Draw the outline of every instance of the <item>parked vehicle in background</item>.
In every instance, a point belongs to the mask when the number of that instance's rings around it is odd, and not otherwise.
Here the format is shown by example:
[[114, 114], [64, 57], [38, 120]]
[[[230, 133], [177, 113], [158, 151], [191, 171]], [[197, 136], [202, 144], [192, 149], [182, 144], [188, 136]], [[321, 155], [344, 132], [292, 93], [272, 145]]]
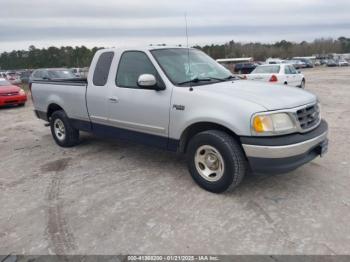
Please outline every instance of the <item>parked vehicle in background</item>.
[[283, 60], [279, 58], [269, 58], [267, 59], [266, 59], [265, 63], [268, 64], [279, 64], [283, 63], [284, 60]]
[[234, 73], [243, 74], [250, 74], [257, 66], [257, 64], [253, 63], [239, 63], [235, 65], [234, 69]]
[[303, 58], [304, 59], [300, 59], [298, 60], [305, 64], [305, 67], [303, 68], [313, 68], [314, 66], [314, 65], [311, 61], [311, 60]]
[[12, 71], [7, 71], [6, 74], [6, 78], [11, 84], [16, 85], [20, 84], [21, 82], [21, 80], [19, 74], [16, 73], [18, 72]]
[[73, 79], [77, 78], [75, 74], [74, 74], [72, 70], [65, 68], [46, 68], [44, 69], [38, 69], [34, 70], [29, 79], [29, 84], [30, 86], [33, 81], [42, 80], [58, 80], [69, 79]]
[[347, 61], [343, 60], [338, 60], [340, 61], [337, 61], [338, 66], [349, 66], [349, 63]]
[[71, 68], [72, 72], [74, 73], [76, 77], [81, 78], [86, 78], [88, 74], [88, 68], [86, 67], [82, 68]]
[[[255, 172], [270, 173], [281, 173], [290, 171], [327, 152], [327, 124], [321, 117], [317, 97], [309, 92], [295, 88], [291, 88], [259, 82], [238, 80], [225, 68], [201, 51], [192, 48], [151, 46], [146, 48], [116, 49], [106, 49], [97, 51], [91, 64], [88, 78], [62, 81], [33, 81], [32, 92], [34, 106], [37, 117], [49, 122], [53, 139], [59, 146], [70, 147], [79, 144], [79, 131], [90, 132], [103, 137], [111, 137], [130, 140], [186, 154], [190, 173], [199, 186], [211, 192], [219, 193], [239, 185], [249, 167]], [[275, 65], [275, 67], [292, 69], [290, 65]]]
[[321, 59], [320, 62], [321, 65], [327, 65], [328, 61], [328, 59]]
[[334, 67], [338, 66], [337, 62], [335, 60], [331, 59], [330, 58], [327, 62], [327, 66], [330, 67]]
[[307, 67], [305, 66], [307, 65], [303, 62], [299, 60], [285, 60], [281, 63], [285, 64], [289, 64], [293, 65], [295, 69], [299, 69]]
[[30, 70], [22, 70], [24, 71], [20, 71], [19, 75], [22, 83], [27, 83], [25, 84], [29, 83], [29, 79], [31, 74], [32, 74], [32, 71]]
[[17, 86], [12, 84], [7, 80], [3, 78], [0, 78], [0, 106], [1, 106], [15, 105], [24, 106], [27, 100], [27, 96], [24, 90]]
[[246, 79], [250, 80], [267, 82], [292, 86], [296, 87], [305, 88], [305, 80], [304, 76], [300, 72], [295, 69], [293, 65], [289, 64], [277, 64], [275, 65], [260, 65], [253, 71], [248, 75], [246, 75]]

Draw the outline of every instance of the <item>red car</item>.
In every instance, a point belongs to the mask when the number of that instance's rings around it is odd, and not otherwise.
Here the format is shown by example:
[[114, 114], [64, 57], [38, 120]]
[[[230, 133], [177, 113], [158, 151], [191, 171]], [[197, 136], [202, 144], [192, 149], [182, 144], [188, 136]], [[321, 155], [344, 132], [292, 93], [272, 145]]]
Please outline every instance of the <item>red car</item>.
[[17, 86], [15, 86], [10, 83], [6, 80], [0, 78], [0, 106], [15, 105], [23, 106], [27, 100], [27, 96], [24, 90]]

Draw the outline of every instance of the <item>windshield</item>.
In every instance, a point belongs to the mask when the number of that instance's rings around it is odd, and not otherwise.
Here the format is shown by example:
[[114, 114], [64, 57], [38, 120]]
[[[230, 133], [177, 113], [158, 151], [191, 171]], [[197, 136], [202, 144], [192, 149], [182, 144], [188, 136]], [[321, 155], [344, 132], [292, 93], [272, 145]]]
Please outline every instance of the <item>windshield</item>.
[[66, 79], [75, 78], [75, 76], [71, 70], [54, 70], [56, 71], [51, 70], [47, 72], [50, 78], [51, 79]]
[[280, 66], [276, 65], [272, 65], [270, 66], [258, 66], [254, 71], [253, 69], [252, 74], [264, 74], [275, 73], [279, 73], [280, 69]]
[[0, 87], [3, 86], [7, 86], [11, 85], [9, 82], [3, 79], [0, 79]]
[[[160, 49], [151, 51], [151, 52], [164, 72], [173, 84], [180, 85], [183, 83], [187, 85], [198, 85], [211, 83], [215, 83], [221, 80], [229, 79], [232, 74], [228, 70], [211, 58], [199, 50], [194, 49], [176, 48], [170, 49]], [[190, 82], [195, 79], [192, 84]], [[200, 80], [206, 80], [203, 82]]]

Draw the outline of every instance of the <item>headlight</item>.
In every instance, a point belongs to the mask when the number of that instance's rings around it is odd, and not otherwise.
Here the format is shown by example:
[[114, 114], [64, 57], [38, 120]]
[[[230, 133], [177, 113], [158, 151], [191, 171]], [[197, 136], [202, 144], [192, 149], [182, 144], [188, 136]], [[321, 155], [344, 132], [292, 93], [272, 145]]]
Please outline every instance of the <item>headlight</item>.
[[291, 133], [297, 130], [297, 128], [294, 122], [290, 116], [286, 113], [265, 113], [261, 114], [257, 114], [253, 116], [252, 121], [252, 133], [255, 135], [263, 135], [261, 136], [288, 134], [286, 133]]
[[25, 95], [25, 91], [22, 89], [20, 89], [19, 94], [21, 95]]

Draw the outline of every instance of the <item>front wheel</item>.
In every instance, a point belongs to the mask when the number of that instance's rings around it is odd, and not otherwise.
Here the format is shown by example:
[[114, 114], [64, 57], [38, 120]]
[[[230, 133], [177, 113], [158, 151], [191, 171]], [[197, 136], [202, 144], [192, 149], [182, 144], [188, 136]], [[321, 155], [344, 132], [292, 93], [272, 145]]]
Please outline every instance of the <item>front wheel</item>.
[[187, 158], [189, 170], [192, 177], [199, 186], [213, 193], [220, 193], [238, 186], [241, 182], [246, 172], [247, 166], [247, 162], [244, 153], [240, 146], [234, 138], [225, 132], [217, 130], [208, 130], [200, 133], [194, 136], [190, 141], [187, 148]]
[[76, 129], [71, 125], [69, 120], [67, 116], [64, 111], [60, 110], [56, 111], [52, 114], [50, 124], [52, 136], [57, 144], [62, 147], [71, 147], [77, 145], [79, 142], [79, 130]]

